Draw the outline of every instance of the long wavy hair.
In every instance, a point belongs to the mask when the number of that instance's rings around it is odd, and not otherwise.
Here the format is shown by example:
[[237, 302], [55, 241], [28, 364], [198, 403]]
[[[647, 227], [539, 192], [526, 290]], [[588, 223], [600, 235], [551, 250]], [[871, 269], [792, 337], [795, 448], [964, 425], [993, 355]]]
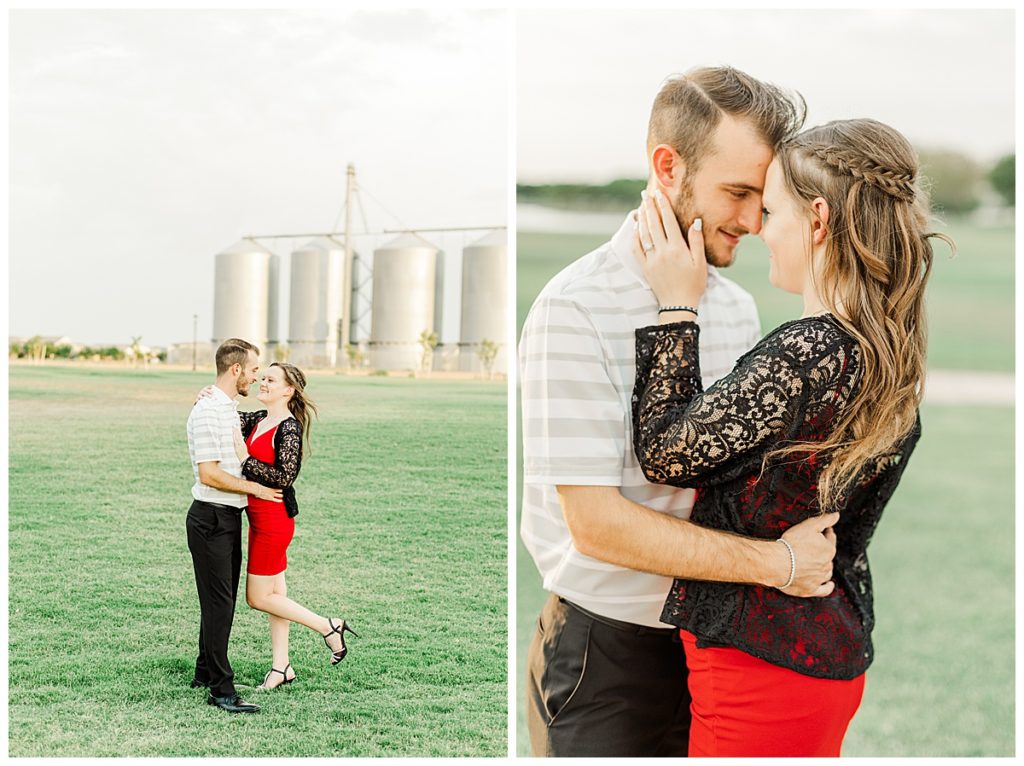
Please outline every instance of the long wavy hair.
[[313, 416], [318, 416], [318, 411], [313, 401], [305, 395], [306, 378], [302, 371], [294, 365], [284, 362], [274, 362], [269, 366], [281, 368], [285, 383], [293, 388], [294, 392], [288, 403], [288, 409], [301, 425], [303, 430], [305, 445], [304, 452], [310, 453], [310, 435]]
[[896, 130], [872, 119], [834, 121], [808, 130], [783, 143], [776, 155], [790, 194], [808, 205], [819, 196], [829, 203], [824, 256], [818, 266], [814, 283], [822, 300], [840, 325], [860, 344], [860, 385], [833, 432], [822, 442], [787, 445], [768, 456], [767, 460], [798, 452], [818, 454], [829, 458], [818, 480], [818, 496], [823, 511], [839, 505], [846, 490], [869, 461], [887, 454], [913, 430], [924, 387], [927, 334], [924, 295], [933, 260], [932, 237], [944, 240], [955, 254], [955, 242], [945, 234], [929, 231], [929, 199], [918, 175], [917, 156], [909, 142]]

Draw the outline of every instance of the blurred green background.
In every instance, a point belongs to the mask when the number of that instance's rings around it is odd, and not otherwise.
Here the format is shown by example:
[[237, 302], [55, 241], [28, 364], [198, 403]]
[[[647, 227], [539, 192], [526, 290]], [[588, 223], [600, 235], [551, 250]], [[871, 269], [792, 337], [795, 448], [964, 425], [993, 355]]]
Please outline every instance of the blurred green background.
[[[868, 672], [865, 699], [845, 739], [844, 756], [1006, 756], [1014, 753], [1014, 415], [1012, 402], [982, 404], [926, 404], [922, 409], [923, 436], [870, 549], [876, 596], [875, 662]], [[938, 228], [954, 237], [959, 251], [953, 259], [944, 243], [935, 240], [935, 260], [928, 293], [930, 370], [1013, 374], [1014, 365], [1014, 233], [1011, 225], [985, 226], [956, 217]], [[563, 267], [607, 240], [615, 228], [602, 234], [517, 232], [517, 317], [520, 330], [531, 303], [544, 284]], [[800, 314], [800, 299], [769, 286], [767, 251], [758, 237], [745, 237], [733, 266], [723, 272], [754, 295], [759, 307], [763, 333]], [[545, 595], [533, 562], [519, 541], [517, 547], [517, 752], [530, 754], [523, 709], [526, 650]], [[520, 441], [517, 466], [523, 465]]]

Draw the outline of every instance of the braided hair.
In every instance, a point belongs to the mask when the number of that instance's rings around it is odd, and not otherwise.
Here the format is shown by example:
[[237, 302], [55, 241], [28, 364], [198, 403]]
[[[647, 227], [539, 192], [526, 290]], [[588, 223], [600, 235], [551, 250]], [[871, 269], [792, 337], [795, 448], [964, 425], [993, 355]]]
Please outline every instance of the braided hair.
[[828, 166], [836, 169], [842, 174], [848, 174], [878, 188], [896, 199], [906, 202], [912, 202], [917, 194], [914, 172], [906, 170], [898, 170], [878, 164], [870, 158], [857, 154], [850, 150], [827, 144], [813, 144], [808, 147], [818, 159]]
[[294, 392], [288, 403], [288, 409], [301, 425], [303, 430], [305, 445], [305, 451], [309, 453], [311, 425], [313, 416], [319, 414], [315, 405], [305, 394], [306, 379], [304, 374], [297, 366], [284, 362], [274, 362], [269, 366], [280, 368], [283, 372], [285, 384], [293, 388]]
[[889, 454], [913, 430], [923, 393], [927, 336], [924, 292], [934, 256], [930, 238], [943, 239], [955, 253], [955, 244], [947, 235], [929, 231], [930, 213], [928, 196], [918, 175], [917, 157], [910, 143], [896, 130], [873, 119], [834, 121], [808, 130], [783, 143], [776, 156], [789, 192], [810, 210], [812, 201], [820, 197], [828, 203], [824, 257], [813, 272], [820, 298], [839, 323], [858, 341], [861, 359], [861, 384], [834, 432], [822, 443], [789, 445], [774, 452], [768, 459], [796, 452], [824, 453], [829, 459], [817, 485], [821, 507], [826, 510], [840, 503], [842, 494], [870, 460]]

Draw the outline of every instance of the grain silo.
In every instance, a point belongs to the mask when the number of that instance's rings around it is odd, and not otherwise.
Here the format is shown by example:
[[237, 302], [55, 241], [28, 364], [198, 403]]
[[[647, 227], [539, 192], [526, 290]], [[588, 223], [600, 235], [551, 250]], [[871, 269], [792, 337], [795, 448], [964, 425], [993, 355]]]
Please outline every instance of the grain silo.
[[332, 368], [336, 366], [343, 351], [339, 347], [339, 325], [343, 315], [345, 287], [351, 280], [345, 276], [351, 271], [352, 255], [346, 262], [345, 246], [331, 237], [318, 237], [291, 254], [289, 329], [288, 339], [289, 361], [300, 367]]
[[407, 369], [420, 369], [423, 348], [418, 340], [423, 330], [434, 331], [438, 256], [439, 249], [415, 233], [405, 233], [374, 251], [369, 360], [371, 368], [386, 370]]
[[280, 256], [272, 254], [269, 261], [268, 299], [267, 312], [267, 338], [265, 359], [270, 360], [276, 359], [280, 338], [279, 300], [280, 296]]
[[462, 263], [462, 285], [459, 366], [460, 370], [476, 372], [484, 370], [479, 357], [480, 343], [486, 339], [498, 345], [491, 372], [507, 373], [506, 332], [507, 278], [507, 232], [498, 229], [464, 248]]
[[[250, 240], [242, 240], [215, 256], [213, 343], [215, 347], [228, 338], [241, 338], [259, 346], [263, 360], [269, 359], [267, 343], [269, 337], [278, 333], [271, 330], [271, 303], [273, 299], [273, 313], [276, 319], [277, 303], [276, 267], [271, 264], [277, 257], [267, 249]], [[275, 274], [272, 280], [272, 267]]]

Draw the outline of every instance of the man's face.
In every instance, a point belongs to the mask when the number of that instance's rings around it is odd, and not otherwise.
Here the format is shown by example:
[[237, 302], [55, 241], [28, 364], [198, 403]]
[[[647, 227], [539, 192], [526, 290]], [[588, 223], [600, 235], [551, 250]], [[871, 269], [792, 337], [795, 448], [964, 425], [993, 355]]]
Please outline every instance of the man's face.
[[674, 209], [682, 230], [686, 233], [696, 217], [702, 217], [706, 259], [711, 265], [723, 267], [732, 264], [740, 237], [748, 233], [758, 234], [761, 224], [762, 195], [766, 171], [773, 158], [773, 151], [757, 134], [749, 122], [724, 115], [713, 137], [713, 151], [706, 155], [696, 173], [686, 175], [674, 202]]
[[251, 351], [249, 351], [246, 362], [240, 370], [236, 383], [238, 394], [242, 396], [248, 396], [251, 386], [257, 382], [259, 366], [258, 357]]

